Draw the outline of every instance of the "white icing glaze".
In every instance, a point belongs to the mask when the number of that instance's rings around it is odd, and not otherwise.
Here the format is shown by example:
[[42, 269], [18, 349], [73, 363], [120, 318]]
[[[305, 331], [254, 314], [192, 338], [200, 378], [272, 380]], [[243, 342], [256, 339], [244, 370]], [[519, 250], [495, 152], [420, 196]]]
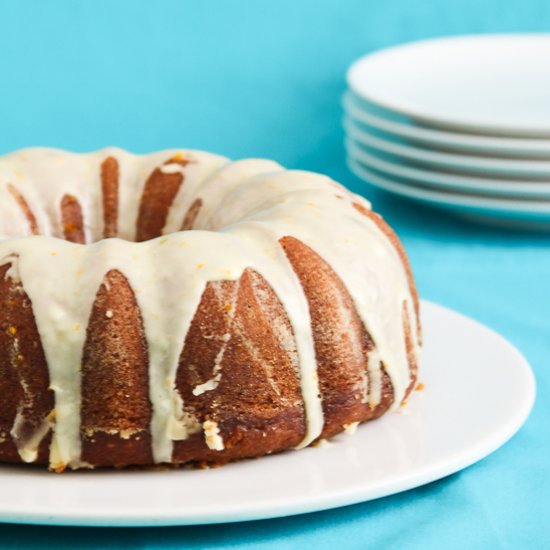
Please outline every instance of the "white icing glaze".
[[[223, 344], [214, 361], [213, 373], [213, 377], [207, 381], [195, 387], [192, 392], [194, 396], [198, 396], [208, 391], [216, 389], [221, 379], [221, 364], [231, 336], [228, 332], [223, 337]], [[234, 312], [234, 303], [231, 308]]]
[[[48, 149], [29, 149], [0, 158], [0, 266], [12, 261], [8, 276], [20, 281], [30, 298], [50, 372], [51, 387], [55, 392], [56, 418], [50, 458], [53, 467], [80, 467], [80, 370], [86, 329], [94, 299], [107, 271], [118, 269], [130, 282], [142, 315], [149, 354], [149, 379], [152, 408], [151, 430], [155, 462], [170, 462], [173, 443], [203, 429], [209, 448], [223, 450], [223, 440], [215, 423], [201, 424], [187, 413], [175, 386], [175, 377], [185, 337], [208, 281], [238, 280], [246, 268], [253, 268], [269, 282], [288, 314], [299, 358], [300, 378], [308, 430], [300, 447], [310, 444], [323, 430], [323, 414], [308, 304], [300, 283], [278, 240], [290, 234], [312, 248], [331, 265], [349, 291], [359, 315], [375, 344], [368, 361], [370, 385], [365, 374], [360, 393], [374, 407], [381, 400], [381, 364], [385, 367], [394, 388], [394, 408], [400, 404], [410, 380], [402, 323], [403, 302], [409, 312], [416, 351], [416, 323], [406, 274], [396, 249], [376, 224], [352, 207], [353, 200], [370, 209], [370, 205], [325, 176], [299, 171], [285, 171], [274, 161], [251, 159], [229, 163], [225, 158], [197, 151], [164, 151], [141, 157], [114, 148], [83, 155]], [[141, 243], [134, 243], [140, 200], [146, 180], [156, 167], [166, 174], [181, 173], [185, 178], [169, 211], [162, 237]], [[103, 228], [100, 165], [110, 155], [118, 160], [120, 173], [118, 238], [102, 240]], [[82, 208], [87, 246], [63, 242], [58, 204], [66, 193], [77, 198]], [[29, 224], [7, 184], [12, 184], [28, 203], [43, 236], [30, 236]], [[191, 204], [200, 197], [202, 204], [193, 231], [179, 232], [182, 221]], [[216, 387], [224, 373], [215, 366], [212, 379], [194, 389], [195, 396]], [[41, 437], [39, 433], [19, 450], [23, 458], [33, 460]], [[187, 164], [169, 161], [174, 158], [187, 160]], [[360, 353], [359, 343], [354, 343], [354, 353]]]
[[347, 435], [352, 435], [356, 432], [359, 422], [353, 422], [349, 424], [344, 424], [344, 433]]
[[21, 411], [18, 411], [11, 431], [11, 435], [16, 445], [19, 454], [23, 461], [29, 463], [33, 462], [37, 459], [39, 446], [43, 438], [54, 425], [48, 417], [44, 418], [35, 431], [29, 438], [22, 438], [20, 434], [22, 426], [25, 422], [25, 418]]

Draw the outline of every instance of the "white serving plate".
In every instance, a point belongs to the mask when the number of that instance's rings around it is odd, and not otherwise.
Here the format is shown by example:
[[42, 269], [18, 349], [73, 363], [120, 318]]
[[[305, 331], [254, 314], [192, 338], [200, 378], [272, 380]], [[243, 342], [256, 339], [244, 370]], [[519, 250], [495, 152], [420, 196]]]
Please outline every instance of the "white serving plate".
[[353, 140], [348, 140], [346, 144], [350, 155], [365, 165], [385, 174], [409, 181], [411, 185], [418, 185], [465, 193], [493, 195], [504, 198], [543, 199], [550, 201], [550, 182], [537, 181], [536, 182], [465, 176], [421, 168], [403, 163], [398, 157], [388, 158], [381, 157], [375, 153], [355, 144]]
[[545, 230], [550, 230], [550, 201], [522, 200], [491, 197], [454, 193], [414, 186], [390, 176], [383, 175], [371, 169], [356, 158], [349, 156], [348, 161], [349, 168], [360, 178], [377, 187], [395, 194], [420, 202], [445, 208], [460, 214], [486, 221], [495, 220], [501, 225], [514, 226]]
[[533, 375], [525, 359], [510, 343], [483, 325], [441, 306], [422, 302], [425, 346], [421, 364], [420, 378], [427, 389], [415, 392], [401, 414], [395, 413], [359, 427], [355, 436], [340, 435], [327, 447], [292, 451], [256, 460], [244, 461], [209, 470], [131, 471], [74, 472], [57, 475], [36, 468], [0, 466], [0, 520], [7, 522], [60, 525], [114, 526], [179, 525], [231, 522], [284, 516], [332, 508], [386, 496], [436, 480], [468, 466], [494, 451], [514, 435], [528, 416], [534, 401], [535, 387]]
[[430, 126], [497, 135], [550, 137], [550, 38], [549, 34], [511, 34], [449, 37], [418, 42], [390, 48], [365, 56], [354, 63], [348, 73], [348, 84], [356, 95], [379, 106], [405, 115]]
[[345, 123], [345, 129], [347, 133], [353, 140], [370, 148], [413, 161], [421, 165], [452, 170], [458, 173], [532, 179], [538, 179], [545, 178], [550, 181], [550, 161], [508, 159], [449, 153], [429, 150], [409, 144], [398, 143], [374, 134], [366, 130], [362, 130], [350, 121]]
[[352, 93], [348, 92], [344, 96], [343, 102], [344, 110], [350, 118], [368, 127], [431, 149], [463, 153], [472, 153], [491, 156], [511, 156], [521, 158], [550, 159], [550, 139], [526, 139], [478, 135], [456, 132], [448, 132], [412, 124], [405, 118], [390, 112], [379, 109], [372, 105], [358, 100]]

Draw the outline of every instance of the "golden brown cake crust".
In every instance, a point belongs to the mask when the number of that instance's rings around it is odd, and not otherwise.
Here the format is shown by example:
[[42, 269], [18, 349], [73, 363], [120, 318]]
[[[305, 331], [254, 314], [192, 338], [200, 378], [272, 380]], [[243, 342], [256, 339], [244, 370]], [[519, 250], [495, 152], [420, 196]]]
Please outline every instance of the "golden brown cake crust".
[[[19, 283], [14, 282], [8, 272], [14, 263], [8, 263], [0, 267], [0, 344], [0, 419], [0, 462], [20, 462], [21, 458], [17, 451], [16, 442], [24, 443], [48, 418], [54, 409], [54, 394], [49, 388], [49, 379], [48, 368], [33, 315], [31, 302]], [[50, 430], [46, 428], [39, 450], [38, 462], [47, 462]], [[16, 434], [12, 432], [18, 412], [21, 418]]]
[[101, 170], [100, 175], [101, 181], [104, 228], [103, 233], [104, 238], [115, 237], [118, 232], [118, 226], [119, 181], [119, 168], [118, 161], [113, 157], [108, 157], [101, 165]]
[[328, 263], [309, 247], [294, 237], [286, 236], [281, 239], [281, 244], [299, 278], [309, 303], [325, 424], [320, 438], [328, 438], [344, 430], [348, 424], [367, 420], [381, 414], [388, 409], [393, 400], [393, 393], [387, 375], [384, 380], [381, 401], [375, 408], [369, 405], [366, 393], [369, 385], [368, 360], [369, 353], [373, 348], [373, 342], [358, 315], [350, 295], [341, 280]]
[[[185, 405], [185, 411], [197, 420], [200, 426], [207, 421], [216, 422], [224, 444], [223, 454], [206, 446], [202, 428], [186, 440], [175, 442], [173, 460], [179, 462], [194, 460], [217, 463], [239, 458], [257, 456], [282, 450], [299, 444], [305, 433], [305, 418], [297, 371], [297, 355], [292, 339], [292, 331], [282, 305], [263, 277], [252, 270], [246, 270], [238, 281], [213, 282], [207, 286], [188, 333], [177, 373], [176, 385]], [[219, 373], [219, 380], [215, 388], [196, 395], [200, 386], [215, 378]]]
[[36, 235], [40, 233], [37, 222], [36, 218], [29, 206], [26, 200], [12, 183], [8, 183], [7, 187], [11, 195], [12, 195], [23, 212], [28, 222], [31, 234]]
[[63, 229], [63, 233], [65, 240], [80, 244], [85, 244], [84, 226], [81, 206], [78, 200], [73, 195], [64, 195], [62, 199], [60, 207], [61, 211], [61, 221]]
[[133, 292], [126, 278], [119, 271], [113, 270], [108, 272], [98, 291], [91, 313], [83, 355], [82, 372], [81, 438], [82, 442], [82, 460], [87, 463], [104, 466], [117, 466], [129, 464], [152, 464], [150, 428], [151, 418], [151, 404], [149, 400], [148, 357], [141, 314]]
[[199, 213], [203, 203], [202, 199], [198, 198], [192, 203], [186, 214], [182, 223], [181, 230], [183, 231], [192, 229], [195, 221]]
[[[160, 236], [167, 220], [169, 210], [184, 180], [183, 174], [179, 172], [169, 173], [162, 172], [162, 167], [155, 169], [146, 181], [141, 199], [137, 223], [137, 232], [136, 241], [141, 242]], [[163, 166], [174, 164], [185, 166], [189, 162], [180, 158], [171, 158], [165, 162]]]

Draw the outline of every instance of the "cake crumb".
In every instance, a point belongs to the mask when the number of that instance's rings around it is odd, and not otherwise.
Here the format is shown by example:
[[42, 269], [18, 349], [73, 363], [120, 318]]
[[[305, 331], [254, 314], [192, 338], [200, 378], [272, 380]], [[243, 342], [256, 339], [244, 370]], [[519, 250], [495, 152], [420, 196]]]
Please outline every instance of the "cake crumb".
[[343, 425], [344, 431], [347, 435], [353, 435], [356, 431], [359, 422], [351, 422], [353, 423], [345, 424]]
[[415, 388], [415, 391], [421, 391], [425, 390], [425, 384], [421, 382], [420, 383], [419, 382]]

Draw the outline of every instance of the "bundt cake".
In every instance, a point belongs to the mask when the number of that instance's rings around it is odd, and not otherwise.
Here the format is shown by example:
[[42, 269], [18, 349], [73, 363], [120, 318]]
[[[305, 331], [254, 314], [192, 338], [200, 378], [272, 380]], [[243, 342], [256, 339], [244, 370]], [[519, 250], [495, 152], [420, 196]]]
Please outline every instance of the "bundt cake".
[[193, 463], [214, 464], [306, 446], [399, 406], [415, 384], [420, 337], [417, 294], [406, 255], [394, 233], [364, 200], [327, 177], [303, 171], [287, 171], [273, 161], [253, 159], [231, 162], [220, 156], [198, 151], [166, 151], [140, 156], [113, 148], [82, 155], [50, 149], [26, 149], [0, 158], [0, 462], [48, 464], [54, 471], [87, 467]]

